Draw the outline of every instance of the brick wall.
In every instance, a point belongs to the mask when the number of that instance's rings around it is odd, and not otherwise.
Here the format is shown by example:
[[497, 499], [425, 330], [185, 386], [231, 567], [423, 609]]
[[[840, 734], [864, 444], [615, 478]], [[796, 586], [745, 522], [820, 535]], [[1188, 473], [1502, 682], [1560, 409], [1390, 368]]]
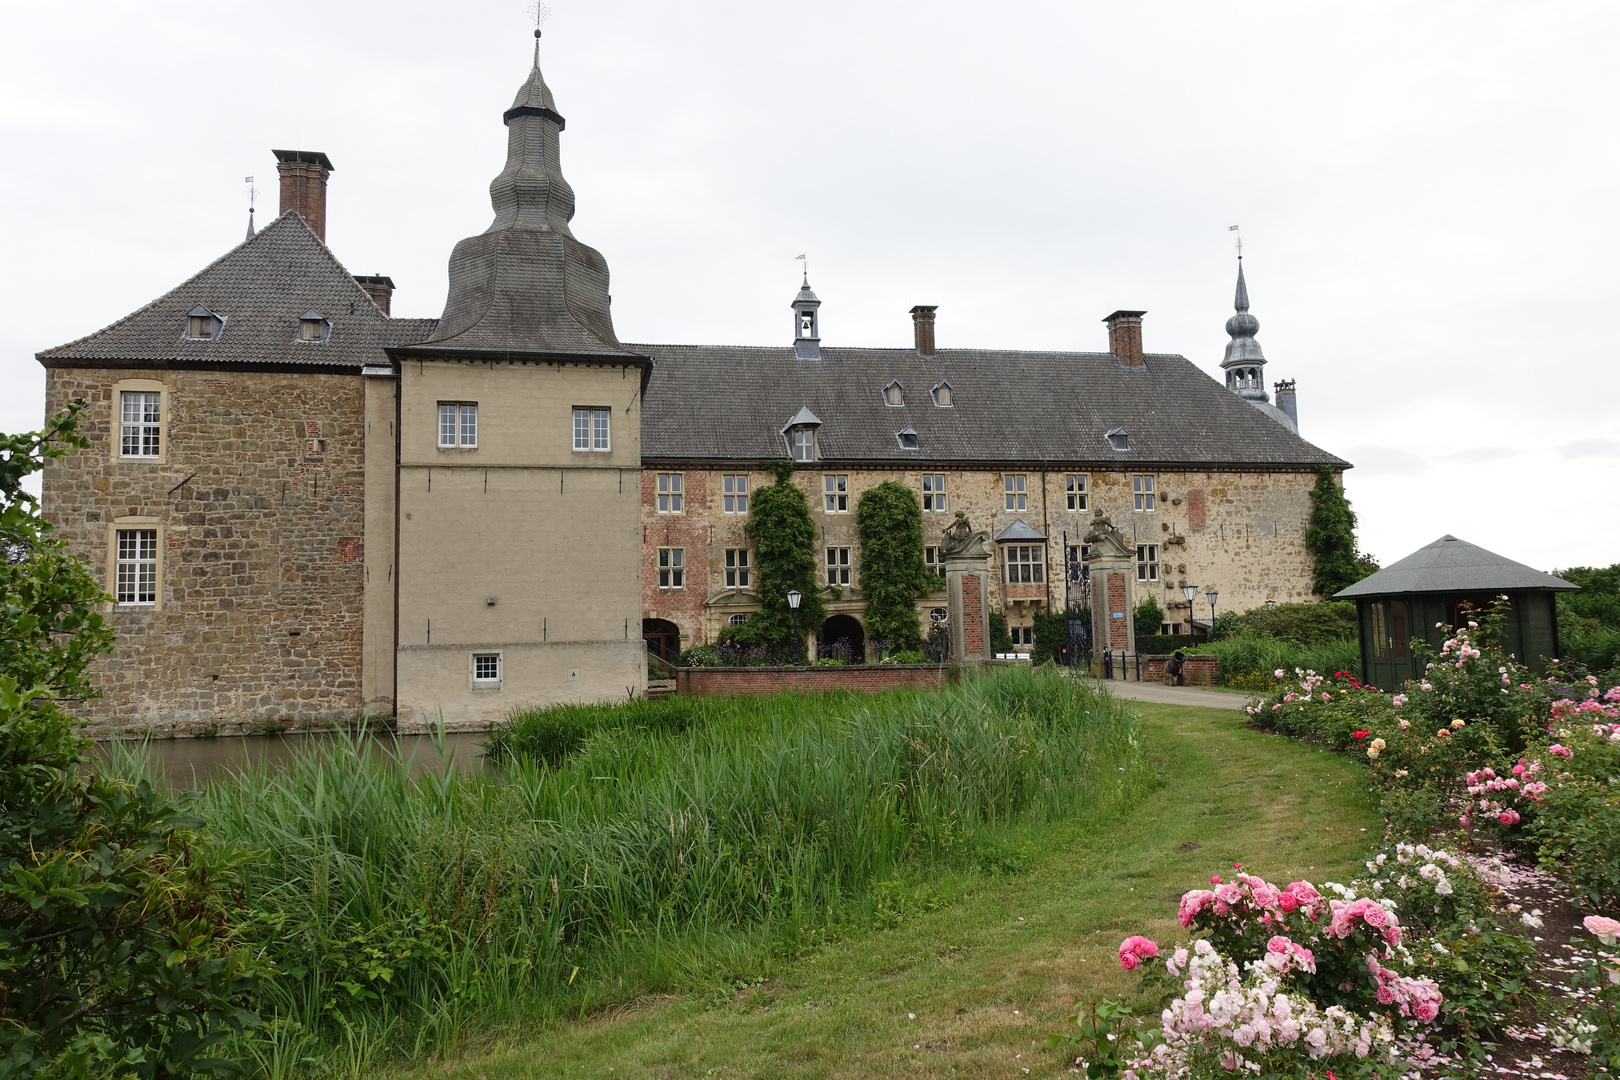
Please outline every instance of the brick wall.
[[840, 690], [869, 693], [900, 687], [936, 688], [949, 683], [951, 669], [934, 665], [883, 664], [870, 666], [820, 667], [684, 668], [676, 670], [677, 693], [711, 695], [764, 694], [787, 690], [804, 692]]
[[[93, 669], [105, 696], [73, 706], [95, 733], [209, 734], [352, 719], [360, 710], [363, 561], [363, 386], [357, 375], [49, 368], [46, 408], [53, 413], [77, 398], [88, 403], [81, 426], [93, 445], [47, 465], [43, 479], [44, 515], [104, 582], [115, 518], [153, 517], [161, 531], [160, 604], [155, 607], [110, 606], [109, 620], [119, 633], [115, 649]], [[120, 379], [156, 380], [165, 384], [164, 459], [160, 462], [118, 460], [112, 455], [118, 431], [113, 386]]]
[[[1118, 573], [1108, 573], [1107, 578], [1107, 603], [1109, 648], [1128, 649], [1130, 640], [1127, 621], [1133, 617], [1126, 604], [1126, 582], [1124, 576]], [[1124, 617], [1114, 617], [1122, 612]]]
[[[723, 561], [723, 550], [710, 542], [708, 473], [696, 471], [683, 472], [683, 509], [680, 514], [657, 512], [657, 473], [672, 471], [648, 468], [642, 472], [642, 589], [644, 618], [664, 619], [675, 624], [681, 632], [681, 650], [708, 643], [705, 622], [705, 604], [712, 591], [720, 591], [711, 574], [711, 562], [717, 558]], [[686, 563], [683, 589], [660, 589], [658, 583], [659, 548], [683, 548]], [[725, 546], [747, 547], [746, 539]]]
[[962, 614], [963, 652], [968, 655], [986, 655], [987, 617], [984, 608], [984, 600], [981, 594], [981, 575], [972, 573], [962, 575]]
[[[1184, 681], [1188, 685], [1213, 686], [1215, 682], [1215, 672], [1218, 660], [1214, 655], [1200, 654], [1193, 654], [1185, 657], [1183, 672]], [[1143, 655], [1141, 659], [1141, 681], [1163, 681], [1165, 665], [1170, 658], [1166, 656], [1151, 656]]]

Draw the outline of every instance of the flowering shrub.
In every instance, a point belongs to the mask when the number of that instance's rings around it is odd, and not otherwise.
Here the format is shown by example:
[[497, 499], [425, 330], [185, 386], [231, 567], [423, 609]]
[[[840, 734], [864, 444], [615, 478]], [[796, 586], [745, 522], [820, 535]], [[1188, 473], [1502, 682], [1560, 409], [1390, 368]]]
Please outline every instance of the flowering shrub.
[[1584, 928], [1598, 940], [1592, 961], [1581, 975], [1579, 980], [1595, 989], [1595, 1000], [1572, 1025], [1565, 1042], [1573, 1049], [1591, 1054], [1595, 1065], [1613, 1072], [1620, 1071], [1620, 921], [1602, 916], [1589, 916], [1583, 920]]

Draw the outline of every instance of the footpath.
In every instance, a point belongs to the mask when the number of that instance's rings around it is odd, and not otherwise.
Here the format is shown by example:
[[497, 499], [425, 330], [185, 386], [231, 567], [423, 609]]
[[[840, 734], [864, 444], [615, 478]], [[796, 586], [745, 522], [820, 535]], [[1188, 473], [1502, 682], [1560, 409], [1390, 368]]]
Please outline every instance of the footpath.
[[1190, 686], [1171, 686], [1158, 682], [1142, 682], [1122, 680], [1093, 680], [1094, 684], [1105, 688], [1115, 698], [1162, 704], [1236, 710], [1241, 711], [1257, 696], [1230, 693]]

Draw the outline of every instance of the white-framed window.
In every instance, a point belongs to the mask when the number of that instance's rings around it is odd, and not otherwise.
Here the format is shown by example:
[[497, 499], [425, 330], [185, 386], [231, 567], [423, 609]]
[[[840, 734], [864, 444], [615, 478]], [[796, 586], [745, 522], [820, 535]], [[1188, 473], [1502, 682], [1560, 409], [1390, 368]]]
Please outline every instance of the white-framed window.
[[1159, 546], [1155, 544], [1137, 545], [1137, 580], [1145, 582], [1155, 582], [1159, 580]]
[[793, 459], [798, 462], [810, 462], [816, 460], [816, 448], [815, 429], [807, 427], [799, 427], [792, 430]]
[[1014, 626], [1008, 628], [1009, 637], [1014, 645], [1027, 648], [1034, 645], [1034, 626]]
[[1070, 544], [1067, 549], [1067, 564], [1066, 568], [1070, 576], [1070, 580], [1079, 581], [1079, 569], [1090, 556], [1090, 545], [1082, 544]]
[[929, 610], [929, 619], [931, 624], [936, 626], [948, 623], [949, 619], [949, 613], [947, 608], [936, 607]]
[[156, 458], [161, 456], [161, 393], [154, 391], [122, 391], [120, 406], [121, 419], [120, 442], [120, 456], [126, 458]]
[[573, 450], [578, 451], [600, 451], [605, 452], [610, 450], [610, 409], [595, 407], [577, 407], [573, 408]]
[[497, 687], [501, 681], [501, 654], [497, 652], [479, 652], [472, 654], [472, 677], [474, 687]]
[[750, 550], [746, 549], [725, 549], [725, 587], [730, 588], [750, 588], [751, 572]]
[[922, 511], [927, 512], [947, 512], [946, 474], [923, 473], [921, 478], [922, 486]]
[[827, 581], [829, 585], [847, 586], [851, 584], [850, 547], [827, 547], [826, 552], [826, 563]]
[[1146, 474], [1135, 474], [1132, 479], [1132, 486], [1135, 511], [1152, 511], [1156, 509], [1156, 497], [1154, 476]]
[[939, 546], [929, 545], [924, 547], [924, 556], [925, 566], [929, 572], [937, 574], [943, 578], [946, 574]]
[[848, 474], [824, 474], [824, 505], [826, 513], [847, 513], [849, 509]]
[[658, 548], [658, 589], [684, 589], [684, 548]]
[[747, 514], [749, 509], [748, 478], [747, 474], [723, 475], [723, 512], [727, 514]]
[[1027, 494], [1027, 474], [1004, 474], [1005, 509], [1009, 511], [1024, 511], [1028, 509]]
[[478, 421], [476, 403], [460, 403], [440, 402], [439, 407], [439, 433], [438, 446], [443, 449], [454, 448], [469, 449], [477, 447]]
[[115, 599], [117, 604], [128, 606], [151, 606], [157, 603], [158, 531], [154, 528], [116, 529], [115, 570]]
[[1044, 548], [1040, 545], [1015, 545], [1009, 544], [1003, 546], [1003, 555], [1005, 568], [1005, 582], [1010, 584], [1044, 583]]
[[1065, 481], [1066, 509], [1070, 511], [1081, 512], [1088, 510], [1089, 505], [1089, 476], [1085, 474], [1066, 474]]
[[679, 473], [658, 473], [656, 477], [656, 507], [658, 513], [669, 514], [679, 514], [684, 512], [684, 475]]
[[728, 619], [728, 624], [732, 626], [738, 626], [746, 624], [750, 617], [748, 613], [731, 614]]

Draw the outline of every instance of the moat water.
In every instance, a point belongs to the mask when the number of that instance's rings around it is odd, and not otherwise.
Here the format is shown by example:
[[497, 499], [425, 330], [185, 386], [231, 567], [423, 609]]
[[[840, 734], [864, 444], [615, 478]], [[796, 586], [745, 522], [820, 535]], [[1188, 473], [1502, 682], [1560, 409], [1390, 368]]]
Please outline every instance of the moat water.
[[315, 753], [341, 739], [354, 738], [362, 742], [369, 753], [401, 753], [410, 764], [413, 773], [441, 771], [448, 762], [462, 772], [497, 768], [482, 756], [479, 744], [488, 736], [484, 733], [448, 733], [439, 744], [429, 735], [399, 735], [383, 732], [358, 736], [324, 733], [298, 733], [206, 738], [156, 739], [144, 742], [96, 743], [95, 755], [123, 752], [142, 753], [171, 785], [194, 788], [247, 767], [281, 768], [300, 755]]

